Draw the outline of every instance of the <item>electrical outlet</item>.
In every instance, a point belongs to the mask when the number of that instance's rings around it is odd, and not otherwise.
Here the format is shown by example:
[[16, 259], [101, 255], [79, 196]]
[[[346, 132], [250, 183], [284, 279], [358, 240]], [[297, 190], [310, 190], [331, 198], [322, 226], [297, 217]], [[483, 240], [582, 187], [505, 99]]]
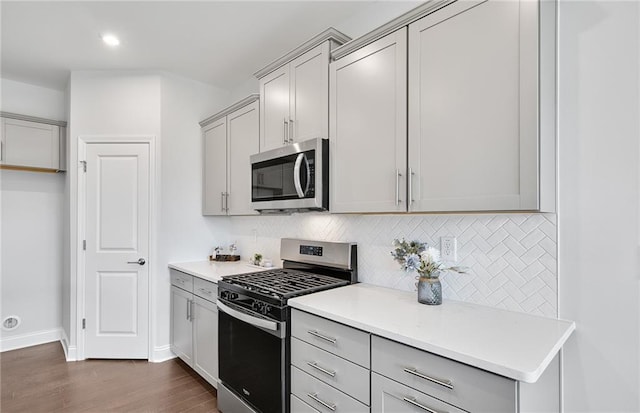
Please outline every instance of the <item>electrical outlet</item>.
[[441, 237], [441, 259], [444, 261], [453, 262], [457, 262], [457, 241], [455, 237], [449, 236]]

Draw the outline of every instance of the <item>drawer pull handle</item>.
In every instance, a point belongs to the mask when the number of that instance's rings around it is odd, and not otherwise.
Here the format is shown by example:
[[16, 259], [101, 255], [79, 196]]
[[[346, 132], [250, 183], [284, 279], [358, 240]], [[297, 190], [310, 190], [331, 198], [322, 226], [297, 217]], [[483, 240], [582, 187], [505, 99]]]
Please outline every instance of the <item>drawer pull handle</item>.
[[212, 291], [204, 289], [205, 288], [199, 288], [199, 291], [203, 293], [204, 294], [211, 295], [212, 293]]
[[308, 333], [316, 337], [331, 343], [334, 344], [335, 344], [337, 340], [334, 338], [329, 337], [321, 334], [314, 330], [308, 330]]
[[332, 411], [336, 411], [336, 406], [335, 404], [326, 402], [317, 397], [317, 393], [311, 393], [307, 394], [307, 396], [316, 402], [329, 409]]
[[319, 366], [316, 362], [310, 363], [312, 362], [307, 362], [308, 365], [313, 368], [333, 378], [334, 377], [336, 376], [336, 372], [331, 370], [328, 370], [324, 368]]
[[433, 409], [427, 407], [417, 402], [414, 398], [410, 397], [403, 397], [403, 400], [408, 403], [419, 408], [424, 410], [430, 413], [443, 413], [445, 412], [440, 412]]
[[453, 383], [449, 380], [439, 379], [428, 376], [423, 374], [419, 372], [414, 368], [404, 368], [404, 371], [415, 376], [431, 382], [447, 388], [451, 390], [454, 388]]

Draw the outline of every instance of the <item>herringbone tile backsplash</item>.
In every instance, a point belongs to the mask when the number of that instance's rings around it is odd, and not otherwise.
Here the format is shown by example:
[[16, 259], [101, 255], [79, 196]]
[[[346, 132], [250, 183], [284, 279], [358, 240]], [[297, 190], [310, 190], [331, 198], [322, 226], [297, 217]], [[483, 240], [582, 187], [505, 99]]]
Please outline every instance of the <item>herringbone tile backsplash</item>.
[[467, 274], [447, 273], [442, 277], [444, 298], [465, 301], [523, 312], [553, 317], [557, 316], [556, 219], [555, 214], [440, 215], [346, 215], [308, 213], [280, 216], [232, 217], [228, 242], [237, 241], [241, 255], [248, 257], [257, 251], [275, 261], [279, 260], [279, 240], [284, 237], [336, 241], [349, 241], [358, 243], [359, 281], [409, 291], [415, 291], [416, 273], [404, 273], [390, 255], [393, 238], [416, 239], [440, 249], [440, 236], [456, 236], [458, 245], [458, 264], [469, 267]]

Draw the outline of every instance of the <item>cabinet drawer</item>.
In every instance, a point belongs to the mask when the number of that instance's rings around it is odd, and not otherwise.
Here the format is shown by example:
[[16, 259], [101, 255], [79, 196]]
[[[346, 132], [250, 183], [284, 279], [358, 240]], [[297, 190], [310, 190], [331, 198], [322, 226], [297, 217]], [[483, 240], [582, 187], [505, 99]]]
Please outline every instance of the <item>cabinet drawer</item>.
[[171, 284], [189, 292], [193, 292], [193, 276], [171, 269], [170, 273], [171, 279]]
[[415, 389], [469, 411], [474, 412], [516, 412], [516, 382], [512, 380], [408, 346], [375, 336], [372, 336], [372, 370]]
[[372, 402], [371, 413], [396, 412], [414, 412], [419, 413], [430, 412], [466, 413], [464, 411], [418, 391], [372, 372]]
[[198, 296], [207, 300], [215, 303], [217, 299], [217, 285], [214, 283], [197, 277], [193, 277], [193, 293]]
[[369, 370], [309, 344], [296, 338], [291, 338], [291, 364], [322, 381], [332, 386], [357, 399], [365, 404], [369, 405]]
[[318, 410], [314, 409], [294, 395], [291, 395], [291, 413], [319, 413]]
[[364, 332], [326, 319], [294, 309], [292, 311], [292, 336], [300, 339], [346, 359], [367, 368], [370, 366], [370, 360], [369, 333]]
[[337, 390], [323, 382], [292, 366], [291, 369], [291, 393], [307, 403], [319, 412], [328, 413], [336, 412], [339, 413], [369, 413], [369, 407]]

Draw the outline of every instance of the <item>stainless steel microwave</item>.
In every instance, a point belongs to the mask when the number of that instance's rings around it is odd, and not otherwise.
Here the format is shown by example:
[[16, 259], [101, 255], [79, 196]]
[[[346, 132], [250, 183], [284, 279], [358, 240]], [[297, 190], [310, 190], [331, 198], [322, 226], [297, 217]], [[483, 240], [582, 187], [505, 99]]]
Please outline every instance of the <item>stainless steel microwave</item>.
[[250, 157], [251, 167], [251, 174], [252, 208], [262, 212], [321, 211], [328, 209], [328, 153], [329, 147], [327, 139], [317, 138], [256, 154]]

